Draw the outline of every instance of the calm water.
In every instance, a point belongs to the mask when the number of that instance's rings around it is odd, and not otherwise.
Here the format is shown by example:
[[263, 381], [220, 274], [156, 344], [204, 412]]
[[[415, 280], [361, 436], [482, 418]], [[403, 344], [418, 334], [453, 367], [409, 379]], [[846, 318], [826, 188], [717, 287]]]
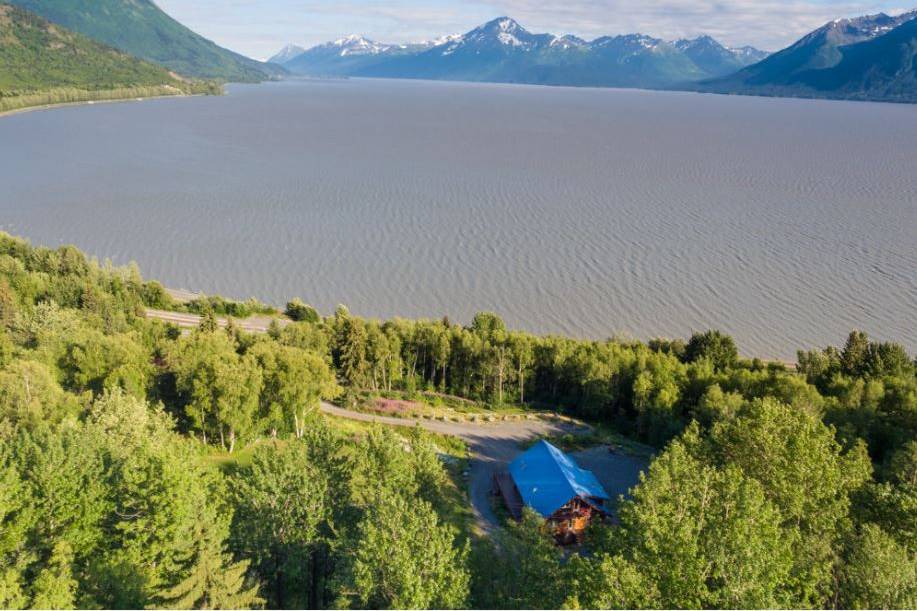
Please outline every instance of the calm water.
[[0, 227], [42, 244], [73, 243], [102, 258], [138, 262], [146, 274], [171, 286], [281, 302], [298, 295], [328, 313], [340, 302], [367, 316], [442, 316], [466, 322], [477, 309], [497, 310], [513, 327], [583, 336], [682, 336], [714, 326], [735, 335], [744, 354], [792, 358], [796, 349], [842, 342], [852, 327], [917, 348], [917, 107], [847, 103], [702, 96], [692, 94], [437, 83], [350, 80], [232, 87], [228, 96], [61, 109], [0, 119]]

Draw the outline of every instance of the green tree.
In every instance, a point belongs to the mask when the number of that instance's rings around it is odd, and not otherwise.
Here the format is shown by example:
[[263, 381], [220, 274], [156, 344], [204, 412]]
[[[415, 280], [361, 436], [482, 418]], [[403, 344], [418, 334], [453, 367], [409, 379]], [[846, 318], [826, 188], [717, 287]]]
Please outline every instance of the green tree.
[[15, 319], [19, 308], [17, 295], [10, 286], [6, 278], [0, 277], [0, 329], [10, 326]]
[[300, 299], [296, 298], [286, 304], [285, 313], [291, 320], [299, 322], [306, 322], [312, 324], [318, 323], [321, 318], [315, 308], [304, 303]]
[[912, 440], [895, 452], [890, 459], [888, 469], [888, 476], [890, 480], [900, 485], [909, 486], [917, 488], [917, 440]]
[[659, 595], [655, 588], [634, 565], [621, 556], [605, 553], [589, 559], [576, 555], [571, 558], [565, 571], [568, 587], [571, 592], [562, 606], [566, 609], [639, 609], [659, 606]]
[[73, 553], [67, 541], [59, 541], [52, 550], [50, 559], [37, 575], [32, 585], [33, 596], [31, 606], [35, 609], [66, 609], [75, 607], [75, 597], [78, 586], [72, 572]]
[[820, 606], [827, 600], [832, 589], [834, 560], [841, 540], [850, 524], [849, 515], [852, 494], [870, 478], [871, 466], [862, 443], [844, 452], [836, 440], [834, 430], [826, 426], [813, 414], [792, 408], [771, 398], [748, 403], [734, 419], [719, 422], [711, 432], [712, 453], [721, 464], [738, 467], [749, 477], [759, 482], [765, 495], [780, 511], [783, 528], [782, 540], [792, 544], [794, 561], [792, 604], [798, 606]]
[[738, 359], [738, 351], [732, 337], [715, 330], [693, 334], [686, 347], [684, 355], [685, 362], [694, 362], [704, 359], [711, 361], [717, 370], [722, 371], [734, 365]]
[[510, 523], [506, 529], [498, 532], [492, 545], [484, 543], [475, 550], [473, 561], [474, 575], [474, 602], [476, 607], [510, 609], [539, 608], [560, 608], [569, 594], [568, 585], [565, 581], [562, 561], [563, 553], [545, 527], [544, 519], [532, 510], [526, 508], [521, 521]]
[[223, 551], [221, 538], [215, 538], [212, 532], [206, 528], [207, 522], [201, 522], [194, 541], [195, 549], [187, 570], [187, 576], [177, 583], [160, 591], [155, 597], [158, 606], [182, 609], [247, 609], [259, 606], [264, 602], [258, 595], [259, 585], [251, 583], [247, 576], [250, 561], [233, 562], [231, 556]]
[[77, 413], [78, 405], [72, 396], [68, 396], [57, 383], [51, 371], [44, 365], [38, 362], [27, 360], [16, 360], [0, 371], [0, 421], [4, 420], [22, 426], [33, 427], [43, 423], [55, 423]]
[[866, 360], [869, 347], [869, 340], [867, 334], [863, 332], [855, 330], [849, 334], [846, 344], [841, 354], [841, 365], [845, 373], [852, 376], [860, 376], [864, 374], [866, 369]]
[[792, 563], [790, 542], [780, 529], [781, 517], [775, 505], [766, 499], [762, 486], [734, 466], [718, 469], [693, 457], [687, 448], [698, 442], [696, 429], [687, 431], [684, 441], [674, 441], [651, 465], [648, 474], [633, 491], [633, 498], [621, 506], [621, 549], [640, 573], [659, 591], [659, 606], [674, 608], [750, 608], [784, 606], [788, 600], [786, 594]]
[[514, 332], [509, 335], [508, 340], [513, 360], [515, 364], [515, 374], [517, 389], [518, 399], [520, 403], [525, 403], [525, 389], [529, 371], [535, 361], [534, 344], [533, 338], [529, 334], [517, 332]]
[[105, 394], [92, 405], [83, 438], [102, 447], [100, 453], [107, 465], [105, 483], [112, 505], [105, 519], [105, 546], [91, 560], [91, 577], [86, 584], [100, 607], [135, 608], [153, 604], [157, 593], [191, 577], [203, 532], [215, 548], [227, 540], [232, 512], [227, 503], [228, 493], [219, 471], [201, 459], [196, 445], [173, 434], [171, 420], [159, 407], [151, 408], [144, 401], [117, 390]]
[[139, 397], [145, 396], [150, 373], [149, 356], [144, 346], [134, 337], [126, 334], [106, 335], [96, 330], [89, 330], [73, 338], [67, 348], [61, 364], [66, 374], [66, 383], [77, 392], [88, 390], [100, 395], [105, 388], [120, 387]]
[[176, 376], [176, 385], [184, 400], [186, 413], [196, 429], [201, 432], [203, 441], [207, 443], [208, 433], [220, 439], [221, 446], [232, 452], [238, 437], [243, 437], [254, 427], [262, 383], [261, 371], [253, 356], [239, 357], [230, 338], [221, 333], [197, 332], [179, 341], [170, 355], [170, 365]]
[[345, 310], [339, 309], [336, 318], [336, 364], [343, 380], [354, 388], [360, 388], [368, 385], [369, 363], [367, 356], [367, 333], [363, 322], [353, 317]]
[[840, 604], [841, 608], [866, 609], [904, 609], [917, 607], [917, 558], [876, 525], [866, 524], [859, 535], [851, 541], [847, 558], [842, 571], [840, 591]]
[[[327, 456], [329, 440], [309, 435], [308, 439], [282, 444], [278, 442], [258, 447], [248, 468], [240, 470], [233, 480], [234, 495], [236, 510], [233, 527], [233, 547], [249, 556], [258, 575], [265, 585], [263, 592], [271, 608], [313, 607], [322, 601], [324, 593], [315, 591], [320, 576], [314, 574], [313, 556], [332, 527], [332, 503], [341, 501], [330, 497], [328, 476], [323, 464], [313, 461], [314, 456]], [[326, 444], [324, 448], [314, 447], [321, 443]]]
[[262, 422], [273, 431], [292, 429], [297, 438], [303, 436], [308, 414], [317, 410], [321, 399], [333, 399], [341, 392], [327, 362], [317, 355], [297, 348], [281, 345], [274, 342], [258, 342], [247, 353], [256, 360], [262, 372], [263, 388], [260, 397]]
[[32, 551], [27, 543], [27, 534], [33, 526], [38, 513], [33, 505], [29, 486], [22, 480], [13, 456], [15, 440], [0, 428], [0, 608], [18, 608], [26, 606], [26, 594], [24, 590], [26, 582], [25, 571], [30, 561]]
[[437, 514], [426, 501], [409, 500], [398, 494], [379, 495], [368, 508], [357, 526], [356, 535], [350, 546], [350, 566], [344, 578], [343, 594], [364, 608], [404, 608], [413, 609], [436, 608], [462, 608], [466, 606], [469, 578], [467, 566], [468, 548], [456, 544], [456, 532], [452, 527], [440, 524]]

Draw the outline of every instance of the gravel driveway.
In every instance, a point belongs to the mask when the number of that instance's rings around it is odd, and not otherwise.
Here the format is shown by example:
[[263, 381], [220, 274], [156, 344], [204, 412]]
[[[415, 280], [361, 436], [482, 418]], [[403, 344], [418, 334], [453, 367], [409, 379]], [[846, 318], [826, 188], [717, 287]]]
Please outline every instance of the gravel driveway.
[[[470, 455], [469, 492], [474, 514], [481, 533], [491, 535], [500, 525], [491, 505], [491, 484], [493, 473], [503, 468], [522, 451], [522, 444], [536, 436], [589, 432], [589, 426], [562, 422], [551, 422], [540, 419], [493, 423], [461, 423], [389, 417], [356, 412], [323, 403], [321, 409], [329, 415], [361, 421], [398, 426], [420, 426], [428, 431], [459, 437], [467, 443]], [[647, 461], [621, 454], [610, 454], [604, 446], [572, 454], [581, 466], [593, 471], [613, 499], [624, 493], [638, 481], [640, 471], [646, 468]]]

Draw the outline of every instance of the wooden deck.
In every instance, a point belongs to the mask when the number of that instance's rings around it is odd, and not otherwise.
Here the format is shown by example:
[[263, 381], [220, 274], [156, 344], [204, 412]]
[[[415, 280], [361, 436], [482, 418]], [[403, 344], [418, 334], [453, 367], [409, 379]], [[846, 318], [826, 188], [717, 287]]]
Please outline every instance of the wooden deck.
[[522, 499], [510, 474], [506, 471], [501, 471], [494, 474], [495, 493], [499, 494], [504, 500], [505, 505], [513, 518], [518, 521], [522, 518], [523, 503]]

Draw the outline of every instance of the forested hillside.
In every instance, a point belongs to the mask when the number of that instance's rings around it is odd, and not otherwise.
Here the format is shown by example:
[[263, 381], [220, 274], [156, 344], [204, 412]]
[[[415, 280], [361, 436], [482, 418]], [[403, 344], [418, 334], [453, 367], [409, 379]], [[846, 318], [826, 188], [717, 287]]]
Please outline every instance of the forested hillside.
[[273, 75], [283, 73], [282, 69], [255, 61], [221, 47], [197, 34], [167, 15], [150, 0], [9, 0], [10, 2], [44, 17], [50, 21], [137, 57], [160, 64], [184, 76], [227, 81], [250, 82], [262, 81]]
[[178, 77], [162, 67], [135, 58], [52, 24], [29, 12], [7, 4], [0, 4], [0, 111], [35, 104], [113, 98], [164, 95], [215, 91], [219, 88], [211, 84], [188, 81]]
[[[161, 285], [143, 281], [137, 269], [98, 265], [70, 246], [50, 251], [0, 233], [0, 607], [403, 607], [558, 608], [669, 607], [914, 607], [917, 603], [917, 391], [914, 360], [899, 346], [852, 333], [844, 347], [799, 353], [799, 371], [739, 358], [732, 339], [713, 331], [686, 341], [586, 341], [509, 331], [494, 314], [480, 314], [467, 326], [442, 321], [366, 321], [341, 308], [327, 319], [299, 301], [287, 307], [295, 322], [260, 336], [218, 327], [208, 304], [201, 326], [189, 333], [143, 317], [144, 307], [174, 307]], [[600, 525], [588, 536], [586, 549], [565, 559], [533, 516], [501, 533], [497, 542], [476, 538], [459, 509], [461, 480], [441, 457], [452, 442], [425, 433], [376, 428], [353, 430], [316, 413], [320, 397], [350, 403], [357, 391], [410, 398], [422, 390], [446, 392], [495, 407], [510, 403], [559, 409], [656, 445], [660, 451], [642, 482], [619, 508], [620, 523]]]

